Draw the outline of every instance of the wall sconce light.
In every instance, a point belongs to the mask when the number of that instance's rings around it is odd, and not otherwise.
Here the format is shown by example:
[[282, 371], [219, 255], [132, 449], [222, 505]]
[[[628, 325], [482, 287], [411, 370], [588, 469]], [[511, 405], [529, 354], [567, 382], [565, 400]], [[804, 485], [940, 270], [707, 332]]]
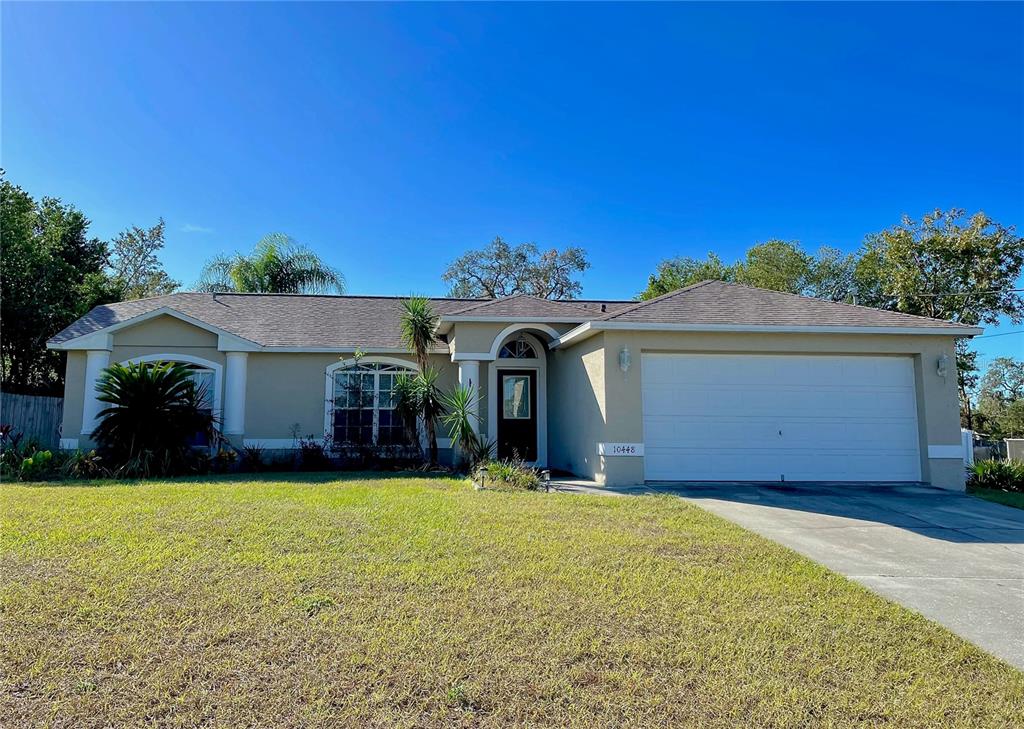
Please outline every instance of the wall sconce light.
[[619, 354], [619, 366], [623, 373], [627, 373], [631, 365], [631, 353], [627, 346], [623, 346]]
[[938, 375], [943, 378], [947, 377], [949, 366], [949, 356], [943, 353], [937, 360], [936, 371]]

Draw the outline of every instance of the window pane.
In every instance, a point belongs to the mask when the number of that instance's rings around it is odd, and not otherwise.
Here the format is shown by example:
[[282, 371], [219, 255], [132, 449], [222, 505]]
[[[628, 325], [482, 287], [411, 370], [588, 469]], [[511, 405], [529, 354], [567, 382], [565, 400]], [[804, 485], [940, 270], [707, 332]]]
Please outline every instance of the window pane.
[[411, 368], [375, 363], [366, 363], [334, 373], [334, 405], [333, 428], [335, 441], [343, 444], [356, 445], [390, 445], [406, 443], [405, 430], [398, 418], [393, 416], [395, 380], [398, 372], [412, 372]]
[[529, 419], [531, 410], [529, 383], [531, 379], [527, 376], [503, 376], [503, 416], [507, 419]]
[[195, 385], [196, 392], [201, 398], [201, 404], [208, 409], [212, 410], [214, 399], [214, 373], [209, 370], [201, 370], [193, 369], [190, 378]]

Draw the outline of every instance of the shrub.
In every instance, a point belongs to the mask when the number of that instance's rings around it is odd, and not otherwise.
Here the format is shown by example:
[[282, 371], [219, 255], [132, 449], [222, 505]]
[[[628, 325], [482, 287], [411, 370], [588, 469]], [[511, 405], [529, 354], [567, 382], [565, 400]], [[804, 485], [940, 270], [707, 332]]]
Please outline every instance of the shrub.
[[204, 406], [205, 392], [195, 385], [190, 369], [182, 364], [164, 362], [123, 365], [115, 364], [105, 370], [97, 387], [100, 401], [109, 405], [98, 414], [102, 420], [92, 435], [99, 445], [99, 450], [114, 474], [146, 477], [185, 471], [194, 466], [197, 458], [190, 445], [198, 432], [215, 438], [214, 417]]
[[51, 451], [43, 448], [34, 440], [25, 440], [22, 434], [16, 431], [9, 425], [0, 426], [0, 478], [7, 480], [34, 481], [51, 479], [58, 475], [59, 458], [55, 458]]
[[61, 469], [62, 477], [76, 479], [93, 479], [111, 475], [104, 466], [102, 457], [97, 454], [96, 450], [85, 452], [77, 450], [67, 454]]
[[541, 483], [540, 476], [536, 470], [529, 467], [521, 460], [509, 460], [497, 461], [493, 460], [479, 463], [473, 472], [473, 480], [483, 488], [506, 490], [539, 490]]
[[332, 466], [329, 458], [327, 454], [328, 445], [325, 441], [316, 439], [314, 435], [311, 434], [306, 437], [298, 440], [298, 447], [300, 454], [300, 459], [301, 469], [307, 471], [317, 471], [330, 470]]
[[1024, 463], [1009, 461], [984, 460], [978, 462], [972, 467], [968, 481], [968, 486], [974, 488], [983, 488], [1019, 492], [1024, 492]]
[[40, 450], [33, 453], [33, 454], [22, 459], [19, 469], [19, 480], [26, 481], [42, 480], [48, 477], [52, 474], [52, 465], [53, 455], [51, 451], [47, 450]]
[[249, 472], [261, 472], [264, 468], [264, 447], [255, 445], [243, 446], [241, 453], [241, 470]]

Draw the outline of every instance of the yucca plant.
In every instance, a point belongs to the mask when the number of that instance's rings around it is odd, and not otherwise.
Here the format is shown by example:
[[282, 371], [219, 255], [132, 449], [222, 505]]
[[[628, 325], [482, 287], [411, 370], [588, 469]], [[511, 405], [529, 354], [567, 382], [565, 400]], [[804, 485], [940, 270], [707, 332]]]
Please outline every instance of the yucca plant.
[[100, 423], [92, 434], [105, 461], [119, 474], [145, 476], [166, 474], [184, 470], [191, 457], [190, 441], [198, 433], [213, 434], [214, 416], [204, 407], [207, 392], [197, 386], [188, 367], [179, 363], [163, 362], [143, 363], [115, 364], [105, 370], [97, 386], [100, 401], [109, 405], [99, 412]]
[[435, 370], [433, 377], [428, 377], [428, 365], [430, 352], [438, 341], [436, 332], [440, 319], [426, 297], [414, 296], [402, 301], [401, 324], [401, 339], [415, 357], [420, 370], [418, 390], [420, 413], [423, 419], [429, 446], [429, 459], [432, 464], [436, 463], [438, 454], [435, 419], [444, 411], [436, 385], [437, 374]]
[[395, 412], [402, 422], [409, 443], [419, 447], [419, 437], [417, 421], [421, 410], [419, 395], [419, 386], [416, 376], [402, 373], [395, 377], [394, 386], [394, 394]]
[[435, 368], [427, 367], [415, 376], [416, 395], [427, 434], [429, 445], [429, 459], [431, 464], [436, 464], [438, 460], [438, 449], [436, 435], [436, 420], [445, 415], [446, 411], [443, 401], [443, 396], [437, 384], [439, 373]]
[[478, 405], [480, 397], [475, 387], [459, 385], [450, 393], [444, 396], [442, 402], [447, 412], [440, 418], [448, 428], [449, 436], [458, 446], [470, 468], [492, 457], [495, 444], [484, 440], [477, 434], [476, 428], [479, 424]]

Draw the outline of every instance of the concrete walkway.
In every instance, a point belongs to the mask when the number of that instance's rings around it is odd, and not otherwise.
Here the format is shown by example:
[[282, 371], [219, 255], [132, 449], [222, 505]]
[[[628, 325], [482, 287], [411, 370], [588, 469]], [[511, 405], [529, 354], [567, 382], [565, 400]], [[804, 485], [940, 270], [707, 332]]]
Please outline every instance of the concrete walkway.
[[812, 485], [696, 484], [658, 484], [608, 489], [583, 481], [560, 481], [552, 485], [562, 491], [626, 495], [673, 494], [792, 549], [941, 624], [994, 655], [1024, 671], [1024, 511], [961, 494], [922, 486], [816, 484]]

